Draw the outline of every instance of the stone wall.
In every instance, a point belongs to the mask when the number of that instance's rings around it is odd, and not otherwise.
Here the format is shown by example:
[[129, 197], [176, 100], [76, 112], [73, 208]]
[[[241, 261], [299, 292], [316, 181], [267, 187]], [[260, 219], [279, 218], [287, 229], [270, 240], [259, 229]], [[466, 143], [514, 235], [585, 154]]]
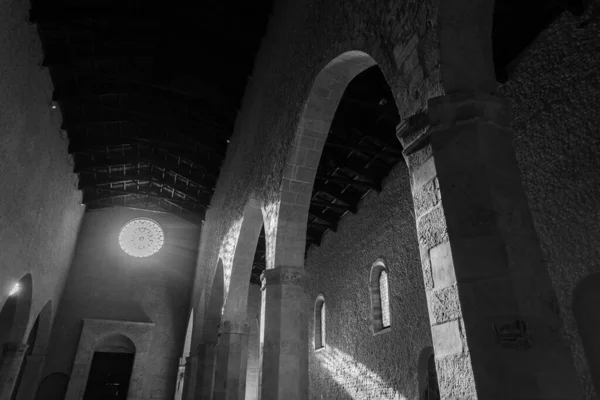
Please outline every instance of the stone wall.
[[598, 203], [600, 189], [600, 111], [600, 40], [599, 5], [590, 5], [587, 14], [578, 18], [566, 13], [541, 34], [520, 59], [509, 81], [500, 88], [500, 93], [511, 99], [514, 109], [515, 148], [535, 225], [560, 302], [558, 312], [563, 316], [567, 339], [570, 343], [578, 372], [582, 378], [586, 398], [595, 398], [587, 370], [585, 358], [571, 309], [573, 289], [585, 277], [600, 270], [600, 211]]
[[[174, 395], [179, 362], [183, 350], [189, 311], [187, 307], [190, 301], [199, 230], [195, 225], [171, 215], [124, 208], [113, 208], [86, 212], [84, 219], [71, 270], [52, 332], [48, 356], [43, 376], [56, 372], [71, 373], [84, 318], [138, 322], [151, 322], [155, 324], [147, 356], [145, 399], [170, 399]], [[157, 221], [164, 230], [165, 242], [159, 252], [148, 258], [134, 258], [123, 252], [119, 246], [118, 237], [120, 230], [125, 223], [136, 217], [146, 217]]]
[[[432, 345], [426, 299], [417, 240], [411, 192], [406, 165], [402, 160], [394, 168], [383, 184], [382, 193], [370, 192], [360, 204], [356, 215], [349, 214], [342, 219], [336, 232], [326, 234], [320, 247], [310, 247], [306, 262], [308, 281], [309, 303], [312, 307], [319, 292], [324, 295], [326, 307], [326, 348], [315, 353], [312, 343], [314, 332], [314, 309], [310, 313], [309, 347], [310, 399], [366, 399], [374, 397], [382, 400], [401, 399], [417, 399], [417, 365], [420, 353], [424, 348]], [[381, 259], [388, 269], [391, 330], [374, 335], [371, 326], [371, 303], [369, 289], [369, 278], [372, 264]]]
[[67, 276], [84, 208], [81, 204], [81, 192], [77, 190], [77, 179], [73, 172], [72, 159], [67, 151], [68, 143], [66, 133], [60, 129], [62, 119], [60, 110], [51, 108], [53, 86], [48, 70], [41, 66], [43, 54], [36, 27], [28, 23], [30, 3], [23, 0], [1, 0], [0, 5], [0, 185], [2, 193], [0, 199], [0, 309], [3, 305], [12, 286], [26, 274], [31, 273], [33, 284], [33, 296], [29, 321], [31, 327], [44, 305], [51, 300], [55, 311]]

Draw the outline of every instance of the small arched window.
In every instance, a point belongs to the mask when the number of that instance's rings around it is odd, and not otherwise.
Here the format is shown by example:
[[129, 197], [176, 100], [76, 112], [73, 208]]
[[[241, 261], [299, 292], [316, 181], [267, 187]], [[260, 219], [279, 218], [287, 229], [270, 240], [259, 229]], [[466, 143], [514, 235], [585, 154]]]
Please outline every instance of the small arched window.
[[326, 333], [326, 320], [325, 318], [326, 314], [325, 301], [323, 295], [318, 295], [315, 305], [314, 332], [314, 342], [315, 350], [321, 349], [325, 347]]
[[382, 314], [382, 327], [386, 328], [390, 326], [390, 317], [389, 302], [388, 285], [387, 272], [383, 268], [379, 275], [379, 280], [380, 298]]
[[374, 334], [382, 331], [391, 326], [391, 321], [389, 299], [389, 295], [388, 272], [383, 261], [376, 261], [371, 267], [369, 288], [370, 292], [371, 302], [372, 329]]

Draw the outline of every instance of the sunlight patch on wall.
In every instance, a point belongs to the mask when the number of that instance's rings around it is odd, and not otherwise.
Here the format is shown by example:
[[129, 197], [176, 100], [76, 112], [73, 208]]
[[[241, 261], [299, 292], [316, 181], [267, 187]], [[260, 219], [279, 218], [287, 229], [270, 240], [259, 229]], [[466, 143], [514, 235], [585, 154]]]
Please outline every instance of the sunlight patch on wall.
[[330, 347], [326, 347], [323, 351], [319, 352], [317, 356], [323, 366], [334, 380], [339, 385], [354, 399], [359, 400], [364, 400], [376, 398], [382, 400], [408, 400], [392, 388], [380, 377], [365, 366], [343, 352], [335, 348]]
[[232, 273], [233, 259], [234, 259], [235, 251], [242, 225], [243, 217], [242, 217], [232, 223], [227, 233], [223, 238], [220, 250], [219, 257], [223, 263], [224, 282], [225, 292], [225, 299], [227, 297], [229, 290]]

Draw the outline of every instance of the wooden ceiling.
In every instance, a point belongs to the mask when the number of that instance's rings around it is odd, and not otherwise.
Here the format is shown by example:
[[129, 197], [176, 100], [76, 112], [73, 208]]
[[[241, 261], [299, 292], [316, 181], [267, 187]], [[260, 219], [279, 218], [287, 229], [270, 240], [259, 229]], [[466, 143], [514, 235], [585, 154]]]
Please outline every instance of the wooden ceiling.
[[182, 0], [169, 4], [124, 0], [33, 0], [29, 19], [38, 26], [45, 54], [43, 65], [50, 69], [55, 88], [53, 99], [62, 111], [64, 128], [70, 139], [69, 152], [75, 157], [74, 171], [79, 174], [79, 186], [84, 192], [83, 201], [89, 209], [117, 206], [126, 206], [171, 212], [197, 223], [203, 220], [217, 180], [248, 78], [269, 17], [271, 1], [246, 2], [239, 0], [228, 2], [213, 0], [194, 1]]

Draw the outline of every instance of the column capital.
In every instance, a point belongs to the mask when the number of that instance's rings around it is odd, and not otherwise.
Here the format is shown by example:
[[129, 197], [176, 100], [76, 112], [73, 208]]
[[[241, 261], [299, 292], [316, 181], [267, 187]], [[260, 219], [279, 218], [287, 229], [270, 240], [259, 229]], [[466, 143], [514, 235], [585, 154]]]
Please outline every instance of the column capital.
[[416, 114], [402, 121], [396, 128], [396, 135], [404, 149], [405, 156], [411, 154], [415, 149], [420, 147], [426, 138], [435, 132], [464, 124], [485, 122], [509, 128], [511, 119], [511, 108], [510, 101], [498, 95], [479, 92], [474, 93], [458, 93], [440, 96], [429, 99], [427, 109]]
[[304, 268], [298, 267], [279, 266], [273, 269], [267, 269], [262, 273], [261, 278], [262, 285], [261, 289], [264, 290], [267, 285], [291, 285], [303, 287], [304, 286], [305, 274]]

